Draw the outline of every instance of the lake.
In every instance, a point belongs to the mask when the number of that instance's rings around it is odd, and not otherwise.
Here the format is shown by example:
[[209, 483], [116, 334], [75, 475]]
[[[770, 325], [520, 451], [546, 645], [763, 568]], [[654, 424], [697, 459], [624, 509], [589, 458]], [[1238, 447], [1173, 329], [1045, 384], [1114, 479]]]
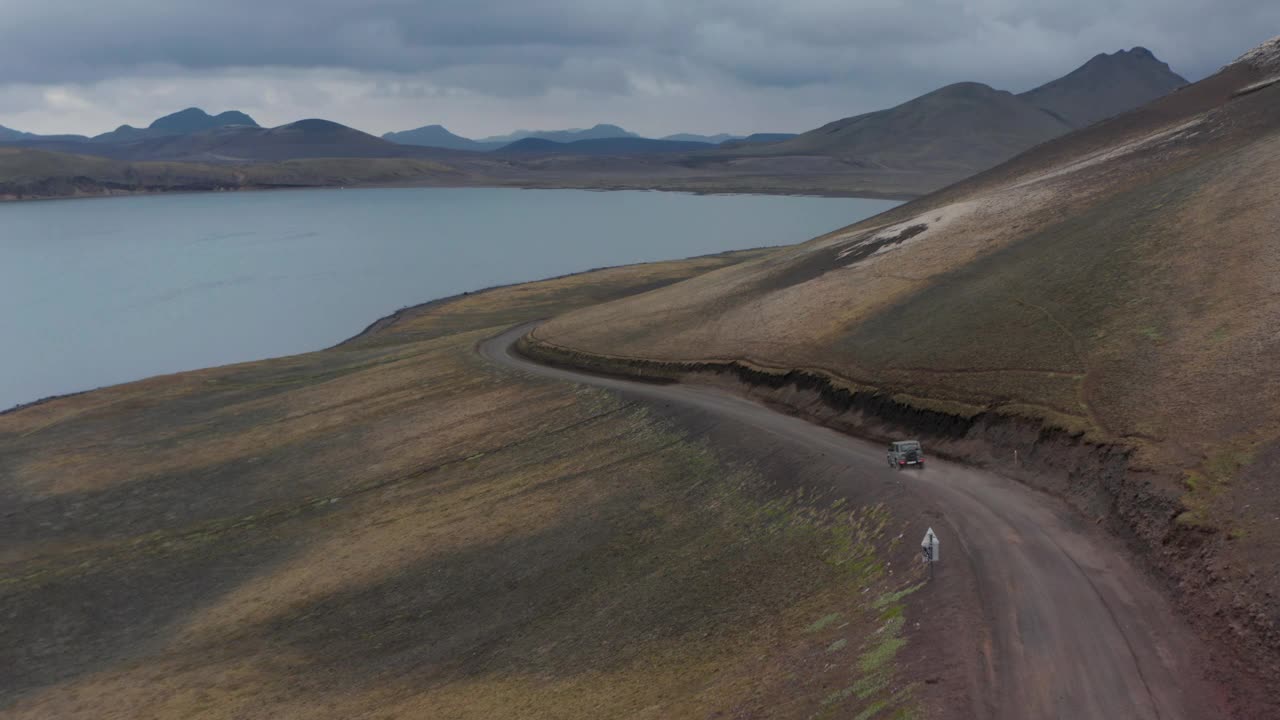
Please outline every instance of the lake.
[[0, 204], [0, 409], [42, 398], [171, 372], [310, 351], [336, 344], [399, 308], [458, 293], [600, 267], [802, 241], [895, 206], [884, 200], [762, 196], [712, 196], [636, 191], [602, 192], [555, 190], [405, 188], [176, 195]]

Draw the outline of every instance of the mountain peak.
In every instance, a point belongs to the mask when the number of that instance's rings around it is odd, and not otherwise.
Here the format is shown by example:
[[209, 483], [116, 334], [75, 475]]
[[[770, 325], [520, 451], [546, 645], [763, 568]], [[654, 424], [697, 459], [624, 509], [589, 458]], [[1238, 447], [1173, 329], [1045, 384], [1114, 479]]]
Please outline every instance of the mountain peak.
[[456, 135], [440, 124], [432, 124], [405, 131], [389, 132], [382, 135], [382, 139], [401, 144], [469, 151], [482, 151], [496, 149], [497, 144], [489, 145]]
[[183, 110], [156, 119], [147, 129], [169, 133], [183, 134], [230, 125], [244, 125], [258, 127], [257, 123], [245, 113], [238, 111], [227, 111], [215, 116], [210, 115], [200, 108], [190, 107]]
[[1074, 127], [1083, 127], [1146, 103], [1188, 83], [1146, 47], [1136, 46], [1131, 49], [1099, 54], [1068, 74], [1020, 95], [1025, 100]]
[[190, 107], [161, 117], [154, 121], [149, 125], [149, 129], [168, 129], [174, 126], [191, 123], [204, 122], [213, 118], [200, 108]]
[[1002, 93], [987, 84], [970, 81], [963, 81], [950, 84], [926, 94], [926, 96], [951, 97], [979, 97]]
[[347, 131], [358, 132], [346, 126], [336, 122], [318, 118], [309, 118], [296, 121], [277, 128], [277, 130], [294, 130], [306, 132], [343, 132]]
[[1162, 61], [1148, 48], [1141, 46], [1136, 46], [1128, 50], [1120, 49], [1113, 53], [1099, 53], [1092, 58], [1081, 68], [1101, 65], [1108, 66], [1141, 64], [1148, 63], [1161, 67], [1168, 68], [1167, 64]]

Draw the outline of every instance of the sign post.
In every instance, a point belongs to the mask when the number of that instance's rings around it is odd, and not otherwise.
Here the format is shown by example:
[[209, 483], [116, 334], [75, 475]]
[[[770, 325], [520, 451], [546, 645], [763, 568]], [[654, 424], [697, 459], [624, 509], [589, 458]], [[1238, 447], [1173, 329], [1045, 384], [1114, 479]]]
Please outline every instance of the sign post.
[[921, 543], [923, 562], [927, 563], [929, 568], [929, 577], [933, 578], [933, 564], [939, 561], [939, 548], [940, 544], [938, 538], [930, 526], [927, 531]]

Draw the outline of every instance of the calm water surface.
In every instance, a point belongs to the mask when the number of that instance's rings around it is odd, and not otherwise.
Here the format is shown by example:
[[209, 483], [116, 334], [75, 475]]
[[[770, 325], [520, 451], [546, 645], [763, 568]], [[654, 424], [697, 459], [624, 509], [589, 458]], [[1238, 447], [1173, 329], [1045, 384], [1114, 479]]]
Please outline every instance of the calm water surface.
[[337, 343], [398, 308], [466, 291], [599, 267], [801, 241], [892, 207], [892, 201], [756, 196], [708, 196], [647, 192], [422, 188], [189, 195], [0, 204], [0, 409], [45, 397], [177, 371], [314, 350]]

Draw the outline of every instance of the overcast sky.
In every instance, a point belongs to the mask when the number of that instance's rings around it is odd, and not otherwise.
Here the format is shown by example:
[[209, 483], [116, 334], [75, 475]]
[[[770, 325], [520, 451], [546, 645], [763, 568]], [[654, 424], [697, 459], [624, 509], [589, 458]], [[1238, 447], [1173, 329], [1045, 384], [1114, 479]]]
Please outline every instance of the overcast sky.
[[803, 131], [837, 118], [885, 107], [954, 81], [973, 80], [1014, 91], [1025, 90], [1069, 71], [1097, 53], [1144, 45], [1190, 80], [1199, 79], [1280, 31], [1280, 0], [603, 0], [349, 0], [0, 0], [0, 125], [31, 132], [97, 134], [124, 123], [144, 126], [157, 116], [193, 105], [211, 112], [240, 108], [266, 126], [314, 116], [331, 119], [378, 134], [437, 122], [472, 138], [521, 128], [548, 129], [613, 122], [646, 135], [691, 132]]

